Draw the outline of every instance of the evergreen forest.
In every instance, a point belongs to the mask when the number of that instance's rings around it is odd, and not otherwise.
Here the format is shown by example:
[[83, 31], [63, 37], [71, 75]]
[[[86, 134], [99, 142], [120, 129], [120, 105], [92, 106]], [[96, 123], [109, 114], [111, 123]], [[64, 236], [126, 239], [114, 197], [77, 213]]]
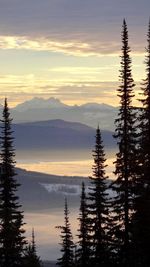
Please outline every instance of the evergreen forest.
[[[71, 226], [69, 219], [69, 204], [66, 197], [64, 201], [64, 225], [56, 226], [60, 235], [60, 247], [61, 255], [56, 264], [61, 267], [150, 267], [150, 155], [150, 21], [148, 28], [145, 61], [145, 78], [141, 83], [141, 87], [142, 93], [139, 97], [139, 108], [133, 105], [135, 83], [132, 74], [132, 63], [127, 24], [125, 20], [123, 22], [121, 36], [122, 46], [120, 59], [119, 82], [119, 88], [117, 89], [117, 96], [119, 99], [119, 106], [118, 115], [115, 121], [115, 128], [114, 137], [117, 143], [117, 151], [114, 164], [115, 168], [114, 172], [115, 180], [107, 176], [106, 169], [106, 159], [104, 146], [99, 125], [97, 127], [95, 135], [95, 146], [91, 149], [93, 158], [92, 177], [89, 177], [90, 182], [89, 193], [86, 192], [84, 183], [82, 183], [78, 221], [78, 242], [74, 242]], [[40, 258], [37, 254], [35, 233], [33, 228], [32, 230], [31, 243], [27, 241], [24, 226], [24, 212], [17, 193], [18, 189], [21, 185], [16, 181], [15, 160], [15, 152], [12, 125], [12, 120], [6, 97], [4, 105], [1, 123], [0, 145], [1, 149], [0, 156], [1, 160], [0, 167], [1, 171], [0, 176], [0, 267], [40, 267], [44, 266]], [[113, 191], [113, 197], [109, 197], [109, 190]]]

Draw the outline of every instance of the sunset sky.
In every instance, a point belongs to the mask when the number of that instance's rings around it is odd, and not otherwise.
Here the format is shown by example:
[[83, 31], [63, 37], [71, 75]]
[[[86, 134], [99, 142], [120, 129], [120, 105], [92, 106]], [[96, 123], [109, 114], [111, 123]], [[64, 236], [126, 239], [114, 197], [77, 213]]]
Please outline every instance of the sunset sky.
[[133, 69], [133, 75], [136, 82], [136, 93], [137, 99], [140, 86], [140, 82], [144, 76], [144, 58], [146, 42], [146, 37], [150, 12], [150, 0], [144, 0], [55, 0], [0, 0], [0, 92], [1, 90], [0, 102], [3, 102], [3, 98], [7, 95], [10, 105], [12, 106], [36, 96], [45, 98], [54, 97], [58, 98], [68, 104], [81, 104], [87, 102], [96, 102], [117, 105], [116, 91], [120, 65], [120, 60], [121, 38], [120, 36], [123, 18], [126, 18], [129, 32], [129, 43], [132, 49]]

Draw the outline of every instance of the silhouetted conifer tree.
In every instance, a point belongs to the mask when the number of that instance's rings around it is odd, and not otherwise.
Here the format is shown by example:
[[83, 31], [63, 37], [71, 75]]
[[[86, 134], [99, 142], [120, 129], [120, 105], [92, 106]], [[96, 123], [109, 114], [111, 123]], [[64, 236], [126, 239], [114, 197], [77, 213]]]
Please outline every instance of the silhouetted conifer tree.
[[134, 96], [133, 90], [134, 86], [134, 82], [132, 77], [131, 68], [130, 48], [128, 44], [128, 33], [126, 21], [124, 19], [123, 23], [122, 38], [122, 52], [121, 61], [120, 80], [121, 84], [118, 90], [118, 95], [120, 98], [120, 106], [119, 110], [118, 117], [115, 122], [116, 125], [115, 138], [117, 138], [117, 143], [120, 151], [116, 154], [115, 169], [116, 180], [114, 184], [113, 183], [113, 188], [116, 192], [116, 196], [113, 204], [114, 206], [114, 224], [115, 222], [114, 231], [114, 241], [117, 245], [116, 249], [118, 252], [120, 261], [119, 266], [130, 266], [129, 264], [131, 240], [131, 216], [133, 209], [133, 190], [135, 181], [136, 173], [136, 138], [135, 121], [136, 123], [135, 113], [132, 106], [132, 99]]
[[36, 246], [35, 241], [34, 228], [32, 231], [32, 238], [31, 245], [30, 243], [26, 249], [24, 259], [24, 263], [23, 267], [42, 267], [42, 263], [41, 262], [40, 257], [37, 256]]
[[14, 160], [15, 154], [13, 146], [13, 140], [11, 126], [12, 119], [10, 117], [9, 109], [7, 104], [7, 100], [5, 98], [5, 103], [3, 111], [3, 118], [1, 121], [1, 126], [2, 130], [1, 137], [1, 163], [0, 186], [0, 267], [15, 267], [22, 266], [22, 256], [24, 248], [25, 243], [24, 236], [24, 231], [22, 227], [23, 225], [23, 213], [19, 210], [20, 206], [18, 197], [16, 193], [19, 185], [14, 177], [15, 173], [14, 166], [15, 162]]
[[79, 232], [78, 236], [79, 240], [79, 248], [77, 252], [77, 258], [78, 266], [82, 267], [86, 267], [90, 265], [91, 250], [90, 245], [89, 226], [88, 208], [84, 182], [82, 184], [82, 189], [80, 207], [80, 214], [78, 219], [79, 221]]
[[105, 266], [109, 265], [109, 222], [108, 199], [108, 195], [106, 192], [107, 187], [106, 180], [107, 178], [105, 172], [105, 166], [106, 168], [105, 159], [105, 155], [102, 143], [101, 134], [98, 126], [96, 133], [96, 141], [95, 148], [93, 152], [94, 161], [93, 170], [93, 177], [91, 177], [91, 186], [89, 194], [89, 209], [91, 233], [91, 243], [93, 251], [93, 258], [91, 262], [92, 266]]
[[143, 99], [141, 100], [142, 104], [141, 115], [140, 113], [139, 120], [140, 137], [139, 140], [139, 166], [140, 168], [139, 177], [136, 188], [137, 189], [136, 193], [135, 208], [135, 213], [133, 217], [134, 229], [134, 248], [135, 248], [134, 252], [135, 266], [150, 266], [150, 255], [149, 251], [150, 243], [150, 20], [149, 25], [147, 37], [146, 60], [145, 59], [146, 69], [146, 78], [143, 83], [142, 89]]
[[74, 262], [74, 254], [73, 250], [74, 246], [73, 239], [70, 227], [69, 218], [69, 213], [67, 201], [65, 198], [64, 220], [64, 226], [57, 226], [57, 228], [61, 229], [61, 235], [60, 235], [62, 242], [60, 243], [61, 247], [62, 257], [58, 259], [57, 265], [61, 266], [62, 267], [72, 267]]

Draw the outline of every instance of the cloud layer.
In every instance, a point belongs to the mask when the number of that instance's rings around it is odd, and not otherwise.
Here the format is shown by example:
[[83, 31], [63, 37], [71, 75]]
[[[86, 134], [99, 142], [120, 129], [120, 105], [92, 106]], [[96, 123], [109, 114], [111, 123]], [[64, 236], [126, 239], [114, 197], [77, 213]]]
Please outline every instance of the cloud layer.
[[[144, 69], [142, 63], [145, 60], [143, 55], [146, 44], [146, 36], [150, 5], [149, 0], [136, 0], [136, 9], [134, 0], [92, 0], [78, 0], [74, 1], [64, 0], [25, 0], [0, 0], [0, 89], [2, 97], [9, 96], [12, 106], [34, 96], [41, 96], [46, 97], [55, 96], [69, 103], [100, 102], [105, 102], [110, 104], [117, 105], [116, 91], [119, 71], [119, 56], [121, 52], [121, 27], [123, 18], [126, 17], [129, 28], [129, 41], [132, 48], [134, 78], [139, 81], [143, 78]], [[139, 92], [139, 85], [135, 91]]]
[[13, 49], [17, 50], [20, 49], [39, 51], [49, 51], [65, 53], [65, 54], [77, 56], [96, 56], [113, 54], [117, 54], [119, 50], [119, 44], [115, 43], [108, 43], [108, 44], [103, 42], [99, 43], [98, 41], [90, 43], [86, 42], [86, 43], [81, 40], [61, 41], [63, 40], [52, 40], [48, 38], [40, 38], [42, 37], [32, 39], [28, 37], [24, 36], [0, 36], [0, 49]]
[[[86, 55], [116, 53], [120, 47], [120, 34], [122, 21], [125, 16], [129, 25], [130, 33], [134, 35], [134, 39], [131, 40], [134, 50], [139, 51], [143, 51], [149, 15], [150, 2], [147, 0], [142, 1], [136, 0], [136, 9], [135, 6], [135, 1], [105, 0], [78, 0], [74, 1], [62, 0], [43, 0], [25, 0], [27, 1], [19, 0], [0, 0], [0, 25], [1, 47], [8, 47], [28, 49], [58, 51], [70, 54], [88, 54]], [[140, 43], [137, 48], [136, 43]]]

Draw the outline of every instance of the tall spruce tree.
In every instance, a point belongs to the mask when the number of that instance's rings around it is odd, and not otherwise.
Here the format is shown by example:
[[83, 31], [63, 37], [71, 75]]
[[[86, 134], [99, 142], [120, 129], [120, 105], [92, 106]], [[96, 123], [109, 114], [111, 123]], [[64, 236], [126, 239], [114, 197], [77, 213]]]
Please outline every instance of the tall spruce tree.
[[32, 237], [31, 244], [28, 245], [25, 251], [24, 262], [23, 267], [42, 267], [42, 264], [39, 256], [37, 256], [36, 246], [35, 239], [34, 228], [32, 231]]
[[94, 161], [93, 170], [93, 177], [91, 177], [91, 186], [89, 194], [89, 209], [91, 233], [91, 241], [93, 253], [91, 264], [94, 266], [109, 266], [109, 242], [108, 238], [109, 228], [109, 222], [108, 199], [108, 194], [106, 193], [107, 185], [106, 181], [107, 177], [105, 173], [105, 166], [106, 168], [105, 159], [105, 155], [101, 137], [101, 133], [99, 127], [98, 127], [96, 131], [96, 141], [95, 148], [93, 152]]
[[21, 205], [19, 203], [19, 199], [16, 193], [19, 185], [14, 176], [16, 175], [14, 170], [15, 160], [14, 161], [15, 154], [13, 146], [13, 140], [11, 126], [12, 119], [10, 118], [10, 114], [9, 109], [7, 103], [7, 98], [5, 101], [3, 112], [3, 118], [1, 121], [1, 126], [2, 130], [1, 137], [1, 154], [0, 152], [1, 160], [0, 188], [0, 267], [22, 267], [22, 256], [24, 248], [25, 241], [24, 237], [23, 222], [23, 214], [20, 210]]
[[132, 99], [134, 96], [133, 90], [134, 86], [134, 82], [132, 76], [131, 67], [130, 48], [128, 44], [128, 31], [126, 22], [124, 19], [122, 30], [122, 54], [121, 59], [120, 82], [121, 84], [118, 90], [118, 95], [120, 98], [120, 106], [119, 110], [118, 117], [115, 122], [116, 126], [115, 137], [117, 140], [119, 151], [116, 155], [115, 168], [116, 181], [113, 184], [113, 188], [116, 192], [113, 205], [114, 207], [114, 241], [117, 245], [115, 250], [118, 251], [119, 259], [119, 266], [130, 266], [131, 232], [131, 221], [133, 209], [133, 205], [134, 197], [133, 191], [136, 175], [136, 129], [135, 125], [136, 119], [134, 110], [132, 106]]
[[78, 241], [79, 247], [77, 253], [77, 258], [78, 266], [82, 267], [86, 267], [90, 266], [91, 250], [90, 242], [89, 223], [88, 210], [87, 199], [84, 182], [82, 184], [81, 200], [80, 205], [80, 212], [78, 220], [79, 220], [79, 235], [78, 233], [79, 243]]
[[70, 226], [69, 219], [69, 212], [68, 208], [67, 199], [65, 199], [64, 217], [64, 226], [57, 226], [57, 228], [61, 229], [61, 235], [60, 235], [62, 242], [60, 243], [61, 247], [62, 256], [58, 260], [57, 265], [61, 266], [62, 267], [72, 267], [74, 262], [74, 251], [73, 253], [74, 246], [73, 239]]
[[150, 255], [149, 251], [150, 243], [150, 20], [149, 23], [147, 38], [146, 58], [145, 62], [146, 66], [146, 78], [143, 82], [142, 89], [142, 94], [143, 96], [141, 100], [142, 104], [141, 115], [140, 113], [139, 120], [140, 137], [139, 140], [139, 177], [136, 188], [135, 213], [133, 218], [134, 228], [134, 238], [135, 266], [150, 266]]

